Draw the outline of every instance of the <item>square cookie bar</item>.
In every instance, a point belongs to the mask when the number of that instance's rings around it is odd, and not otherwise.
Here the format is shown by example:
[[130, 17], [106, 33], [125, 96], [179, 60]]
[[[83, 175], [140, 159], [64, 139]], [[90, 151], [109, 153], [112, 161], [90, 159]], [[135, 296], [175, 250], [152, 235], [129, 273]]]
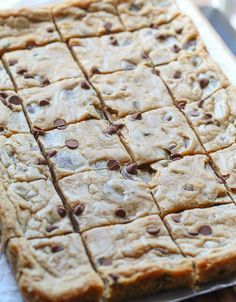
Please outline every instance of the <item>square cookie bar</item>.
[[48, 237], [70, 233], [73, 231], [72, 227], [61, 200], [50, 180], [37, 180], [30, 182], [25, 182], [11, 183], [7, 186], [4, 187], [2, 183], [0, 183], [1, 196], [0, 205], [0, 219], [2, 223], [1, 228], [1, 238], [4, 247], [10, 238], [19, 237], [31, 238]]
[[236, 206], [232, 204], [230, 205], [224, 205], [213, 207], [206, 209], [196, 209], [184, 211], [179, 214], [174, 214], [168, 215], [165, 219], [172, 236], [180, 248], [184, 255], [192, 259], [195, 265], [195, 283], [204, 283], [215, 280], [225, 278], [235, 273], [236, 269], [236, 254], [235, 250], [236, 244], [236, 227]]
[[84, 232], [83, 236], [92, 260], [97, 270], [101, 275], [107, 287], [105, 293], [106, 301], [116, 301], [129, 298], [157, 292], [161, 290], [179, 287], [190, 286], [192, 281], [192, 264], [190, 260], [184, 258], [175, 244], [169, 235], [167, 230], [158, 215], [154, 215], [138, 219], [130, 223], [119, 225], [109, 226], [97, 228]]
[[88, 76], [90, 76], [96, 73], [105, 73], [112, 72], [120, 70], [126, 70], [133, 69], [141, 62], [147, 61], [147, 58], [142, 47], [140, 46], [140, 42], [138, 38], [137, 33], [124, 32], [115, 34], [99, 37], [80, 39], [74, 39], [70, 40], [70, 44], [78, 61], [86, 72]]
[[112, 115], [115, 119], [120, 118], [133, 113], [146, 111], [162, 107], [171, 106], [173, 103], [171, 97], [162, 81], [151, 68], [148, 68], [143, 65], [139, 65], [134, 70], [120, 71], [112, 74], [102, 75], [96, 75], [91, 78], [91, 82], [101, 96], [106, 108]]
[[0, 59], [0, 90], [14, 90], [14, 88], [13, 83], [12, 83], [10, 78], [4, 67], [2, 62], [1, 61]]
[[31, 134], [16, 134], [8, 138], [0, 135], [0, 161], [5, 168], [8, 172], [12, 180], [16, 182], [31, 181], [41, 179], [46, 179], [50, 178], [50, 174], [49, 169], [47, 165], [47, 160], [43, 156], [33, 135]]
[[219, 90], [210, 97], [203, 101], [196, 102], [186, 105], [187, 106], [182, 105], [182, 109], [194, 127], [197, 134], [204, 146], [207, 152], [212, 152], [229, 146], [236, 141], [236, 87], [231, 86], [226, 89]]
[[38, 47], [30, 49], [24, 50], [20, 50], [4, 54], [3, 59], [8, 67], [10, 71], [18, 89], [46, 86], [54, 82], [65, 79], [69, 78], [78, 77], [83, 77], [82, 71], [78, 67], [66, 45], [60, 42], [56, 42], [42, 47]]
[[165, 64], [176, 59], [183, 52], [187, 52], [191, 53], [204, 46], [200, 38], [197, 30], [195, 26], [191, 20], [187, 16], [181, 15], [168, 24], [164, 24], [156, 28], [145, 28], [138, 31], [139, 39], [146, 53], [150, 58], [153, 64], [156, 65]]
[[109, 123], [104, 120], [92, 120], [91, 120], [69, 125], [64, 129], [57, 129], [46, 132], [43, 136], [39, 136], [39, 140], [49, 158], [49, 162], [53, 168], [57, 178], [59, 179], [65, 176], [71, 175], [79, 172], [106, 168], [108, 164], [112, 170], [120, 166], [120, 165], [131, 161], [130, 157], [116, 134], [109, 134]]
[[59, 41], [60, 39], [53, 22], [51, 18], [50, 10], [45, 8], [39, 8], [35, 9], [25, 9], [6, 11], [0, 11], [0, 54], [1, 54], [7, 51], [12, 51], [12, 50], [29, 48], [36, 45], [44, 45], [50, 42]]
[[21, 292], [26, 302], [50, 301], [71, 302], [77, 301], [90, 302], [98, 302], [103, 290], [103, 284], [99, 276], [93, 269], [88, 258], [79, 234], [71, 234], [69, 235], [54, 237], [47, 239], [39, 239], [27, 240], [23, 238], [15, 238], [10, 240], [7, 249], [7, 254], [8, 260], [12, 267], [15, 274]]
[[184, 155], [190, 155], [198, 153], [203, 153], [203, 149], [194, 133], [179, 110], [174, 107], [166, 107], [163, 108], [143, 113], [137, 113], [127, 116], [123, 119], [120, 119], [117, 123], [123, 126], [120, 131], [125, 144], [126, 144], [131, 151], [135, 160], [138, 165], [150, 163], [160, 160], [171, 158], [171, 159], [180, 157]]
[[56, 6], [53, 10], [53, 15], [57, 26], [60, 32], [63, 39], [67, 40], [74, 37], [83, 37], [100, 36], [108, 33], [115, 32], [120, 32], [124, 29], [116, 13], [116, 9], [114, 3], [114, 1], [110, 0], [87, 0], [83, 1], [77, 0], [73, 0], [63, 4]]
[[79, 78], [77, 79], [70, 79], [57, 82], [47, 86], [46, 87], [26, 89], [19, 91], [19, 94], [22, 99], [25, 110], [26, 111], [32, 128], [38, 129], [46, 131], [54, 128], [63, 127], [67, 124], [78, 122], [92, 118], [99, 119], [100, 117], [100, 112], [98, 108], [100, 108], [100, 102], [95, 92], [84, 78]]
[[78, 222], [80, 231], [84, 231], [99, 226], [120, 223], [125, 223], [140, 217], [157, 213], [158, 212], [157, 207], [147, 186], [139, 180], [135, 176], [124, 171], [125, 174], [119, 171], [99, 170], [101, 171], [90, 171], [77, 174], [63, 178], [58, 184], [61, 191], [64, 196], [68, 206], [70, 207], [75, 218]]
[[[162, 66], [158, 67], [158, 71], [160, 72], [161, 76], [171, 91], [177, 103], [182, 101], [189, 103], [196, 101], [204, 100], [219, 89], [226, 87], [230, 84], [229, 83], [225, 76], [209, 55], [205, 50], [201, 50], [194, 53], [195, 54], [185, 53], [181, 54], [178, 58], [178, 60]], [[181, 102], [179, 105], [181, 106]]]
[[221, 179], [217, 178], [213, 170], [209, 164], [209, 160], [207, 156], [203, 155], [195, 155], [193, 156], [186, 156], [183, 158], [175, 161], [167, 160], [161, 161], [156, 163], [151, 166], [154, 171], [155, 169], [155, 175], [151, 184], [154, 197], [160, 209], [162, 216], [183, 210], [221, 204], [232, 202], [224, 185], [220, 183]]
[[28, 133], [30, 132], [29, 127], [22, 108], [20, 99], [16, 94], [15, 92], [11, 91], [0, 91], [0, 135], [4, 135], [7, 137], [17, 133]]
[[235, 202], [236, 200], [236, 144], [233, 144], [233, 145], [229, 147], [210, 154], [211, 157], [213, 161], [216, 166], [216, 169], [218, 173], [221, 177], [223, 181], [227, 184], [234, 196]]
[[175, 0], [120, 0], [116, 0], [118, 7], [118, 11], [120, 15], [122, 21], [124, 25], [127, 30], [135, 30], [143, 27], [156, 26], [161, 24], [169, 22], [180, 13], [177, 6]]

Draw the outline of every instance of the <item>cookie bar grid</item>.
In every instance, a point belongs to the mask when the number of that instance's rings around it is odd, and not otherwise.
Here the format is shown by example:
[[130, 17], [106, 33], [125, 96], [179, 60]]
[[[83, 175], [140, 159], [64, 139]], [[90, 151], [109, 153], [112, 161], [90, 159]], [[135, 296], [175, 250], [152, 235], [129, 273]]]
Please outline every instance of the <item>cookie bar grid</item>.
[[[109, 114], [108, 117], [110, 118]], [[110, 121], [112, 120], [111, 118]]]

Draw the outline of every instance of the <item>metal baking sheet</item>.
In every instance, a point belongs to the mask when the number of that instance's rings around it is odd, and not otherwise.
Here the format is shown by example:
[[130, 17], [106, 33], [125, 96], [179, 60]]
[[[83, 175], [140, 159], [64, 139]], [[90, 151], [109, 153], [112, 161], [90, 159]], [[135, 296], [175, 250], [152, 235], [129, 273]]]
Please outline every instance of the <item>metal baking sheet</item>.
[[[191, 17], [198, 29], [211, 55], [227, 76], [233, 85], [236, 85], [236, 61], [233, 55], [209, 23], [203, 16], [197, 8], [192, 4], [191, 0], [176, 0], [183, 12]], [[224, 288], [236, 285], [236, 277], [225, 280], [205, 285], [197, 291], [193, 291], [189, 289], [181, 289], [164, 293], [158, 294], [143, 298], [127, 301], [125, 302], [175, 302], [190, 298]], [[15, 281], [4, 255], [0, 253], [0, 302], [23, 302], [22, 298], [19, 292]], [[12, 9], [20, 7], [30, 7], [38, 5], [50, 4], [63, 2], [63, 0], [7, 0], [0, 0], [0, 9]]]

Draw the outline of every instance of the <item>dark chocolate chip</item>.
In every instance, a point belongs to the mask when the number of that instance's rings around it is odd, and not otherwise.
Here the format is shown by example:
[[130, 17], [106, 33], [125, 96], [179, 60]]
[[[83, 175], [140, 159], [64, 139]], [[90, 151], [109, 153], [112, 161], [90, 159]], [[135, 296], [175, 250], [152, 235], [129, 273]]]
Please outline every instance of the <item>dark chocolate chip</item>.
[[208, 86], [209, 82], [209, 79], [207, 78], [203, 78], [199, 80], [200, 87], [203, 89]]
[[99, 266], [100, 265], [104, 266], [108, 266], [112, 265], [112, 260], [104, 257], [102, 257], [98, 259]]
[[172, 216], [172, 220], [177, 223], [180, 223], [181, 221], [181, 215], [179, 214], [175, 214], [177, 215]]
[[112, 159], [110, 160], [108, 160], [107, 165], [108, 169], [111, 170], [118, 170], [120, 168], [120, 164], [119, 161]]
[[64, 129], [66, 125], [66, 121], [62, 119], [58, 119], [54, 120], [53, 124], [55, 128], [61, 129], [61, 127]]
[[8, 100], [9, 103], [15, 105], [20, 105], [21, 104], [21, 100], [20, 99], [17, 95], [12, 95], [14, 96], [11, 96]]
[[183, 158], [182, 155], [178, 154], [171, 154], [170, 157], [170, 159], [174, 161], [175, 160], [179, 160]]
[[194, 236], [196, 236], [200, 233], [198, 231], [194, 230], [189, 230], [187, 231], [189, 235]]
[[63, 207], [59, 207], [58, 206], [57, 211], [60, 217], [61, 216], [63, 219], [66, 215], [66, 212], [64, 208]]
[[149, 234], [154, 236], [158, 234], [159, 234], [160, 230], [160, 228], [156, 226], [151, 226], [146, 229]]
[[165, 40], [168, 36], [164, 34], [156, 34], [155, 38], [159, 40]]
[[212, 234], [212, 230], [210, 226], [208, 225], [204, 225], [200, 227], [199, 232], [201, 234], [207, 236], [207, 235], [211, 235]]
[[54, 253], [59, 252], [65, 249], [64, 248], [64, 247], [57, 245], [55, 245], [51, 247], [51, 252]]
[[180, 48], [178, 45], [173, 45], [172, 50], [174, 51], [172, 52], [179, 53], [181, 49]]
[[135, 175], [137, 175], [138, 172], [137, 165], [136, 163], [132, 163], [134, 164], [130, 164], [130, 165], [126, 167], [126, 171], [130, 174]]
[[20, 75], [22, 75], [27, 72], [28, 72], [28, 70], [23, 68], [21, 69], [19, 69], [16, 73]]
[[84, 205], [80, 204], [78, 204], [78, 205], [74, 207], [73, 212], [76, 216], [78, 216], [82, 214], [85, 208]]
[[205, 100], [200, 100], [198, 103], [198, 107], [201, 108], [202, 108], [204, 101]]
[[104, 28], [105, 28], [107, 32], [111, 32], [112, 28], [112, 23], [111, 22], [107, 22], [104, 24]]
[[39, 105], [40, 106], [42, 107], [45, 106], [49, 105], [51, 103], [46, 99], [42, 99], [44, 100], [40, 100]]
[[126, 216], [126, 211], [122, 208], [118, 208], [114, 210], [115, 217], [116, 216], [120, 218], [125, 218]]
[[36, 46], [36, 43], [32, 40], [28, 40], [30, 41], [27, 41], [25, 45], [28, 50], [29, 48], [29, 50]]
[[57, 229], [58, 229], [58, 227], [54, 225], [49, 225], [46, 227], [46, 231], [50, 233], [51, 232], [52, 232]]
[[42, 85], [42, 86], [46, 86], [50, 85], [50, 81], [48, 79], [44, 79], [41, 81]]
[[181, 71], [177, 70], [178, 71], [175, 71], [174, 75], [173, 73], [173, 78], [176, 79], [180, 79], [182, 74]]
[[178, 28], [180, 29], [176, 29], [176, 33], [178, 34], [182, 34], [183, 30], [183, 28]]
[[83, 81], [80, 83], [80, 87], [83, 89], [89, 90], [90, 88], [89, 84], [85, 81]]
[[0, 97], [3, 97], [1, 98], [6, 99], [8, 96], [9, 95], [5, 92], [0, 92]]
[[55, 150], [50, 150], [47, 152], [47, 156], [51, 158], [52, 157], [54, 157], [57, 153], [57, 151]]
[[110, 44], [114, 46], [118, 46], [119, 44], [116, 38], [112, 37], [110, 37]]
[[24, 73], [24, 75], [23, 75], [25, 79], [30, 79], [34, 78], [34, 76], [28, 73]]
[[79, 143], [78, 140], [74, 139], [69, 139], [71, 140], [67, 140], [66, 139], [65, 144], [69, 149], [77, 149], [79, 147]]
[[138, 113], [133, 113], [135, 114], [131, 115], [131, 119], [134, 120], [141, 120], [142, 118], [142, 113], [140, 112], [136, 112]]
[[49, 33], [53, 33], [54, 32], [54, 28], [51, 27], [47, 29], [48, 34]]
[[0, 123], [0, 130], [1, 132], [4, 131], [5, 128], [3, 124], [2, 126]]

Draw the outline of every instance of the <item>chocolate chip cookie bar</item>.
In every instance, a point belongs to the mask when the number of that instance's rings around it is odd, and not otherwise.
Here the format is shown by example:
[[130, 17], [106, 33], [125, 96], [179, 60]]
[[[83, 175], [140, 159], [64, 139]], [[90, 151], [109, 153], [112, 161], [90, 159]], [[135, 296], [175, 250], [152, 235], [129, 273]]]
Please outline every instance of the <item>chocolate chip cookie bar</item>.
[[124, 25], [127, 30], [135, 30], [144, 27], [157, 26], [161, 24], [169, 22], [180, 13], [175, 1], [173, 0], [156, 0], [158, 1], [150, 0], [116, 0], [119, 14]]
[[4, 135], [8, 137], [14, 134], [21, 133], [29, 133], [30, 131], [24, 112], [23, 112], [20, 99], [14, 91], [0, 91], [0, 135]]
[[193, 260], [195, 267], [195, 278], [197, 283], [205, 283], [213, 280], [227, 277], [235, 273], [236, 254], [235, 251], [235, 233], [236, 207], [233, 205], [223, 205], [206, 209], [196, 209], [184, 211], [179, 214], [174, 214], [168, 215], [165, 219], [172, 236], [174, 238], [184, 255]]
[[14, 88], [13, 83], [12, 83], [10, 78], [3, 65], [2, 61], [0, 59], [0, 90], [14, 90]]
[[153, 215], [138, 219], [133, 222], [125, 224], [97, 228], [84, 232], [83, 236], [93, 263], [100, 274], [106, 285], [105, 295], [106, 301], [116, 301], [130, 298], [137, 295], [138, 290], [139, 296], [152, 293], [160, 290], [191, 285], [192, 279], [192, 265], [191, 261], [183, 257], [178, 248], [169, 235], [168, 232], [158, 215]]
[[135, 68], [138, 63], [144, 62], [148, 62], [148, 59], [143, 49], [140, 45], [140, 41], [137, 33], [124, 32], [110, 35], [106, 35], [99, 37], [79, 39], [74, 39], [70, 40], [70, 44], [76, 57], [78, 61], [81, 65], [88, 76], [98, 73], [107, 73], [114, 72], [120, 70], [127, 70]]
[[140, 65], [133, 69], [134, 70], [120, 71], [112, 74], [102, 75], [95, 75], [90, 79], [93, 85], [101, 96], [108, 112], [112, 115], [114, 119], [123, 117], [129, 114], [133, 114], [137, 112], [142, 112], [173, 105], [171, 97], [162, 81], [151, 68], [149, 68], [144, 65]]
[[44, 45], [50, 42], [59, 41], [59, 35], [56, 29], [51, 17], [50, 10], [45, 8], [39, 8], [35, 9], [23, 9], [7, 11], [0, 11], [0, 54], [4, 53], [4, 52], [13, 50], [30, 48], [36, 45]]
[[184, 155], [190, 155], [199, 153], [203, 153], [203, 149], [197, 139], [197, 138], [192, 130], [188, 125], [183, 115], [174, 107], [167, 107], [150, 111], [143, 113], [136, 113], [127, 116], [123, 119], [118, 120], [119, 125], [124, 125], [120, 130], [122, 136], [125, 143], [130, 149], [138, 165], [152, 163], [159, 160], [180, 157]]
[[185, 156], [184, 158], [174, 161], [170, 160], [166, 160], [155, 163], [151, 167], [156, 172], [150, 184], [153, 188], [152, 190], [156, 201], [160, 209], [162, 216], [183, 210], [227, 203], [231, 203], [232, 201], [228, 195], [225, 186], [221, 183], [221, 179], [216, 177], [214, 171], [209, 164], [209, 158], [204, 155], [196, 155], [192, 156]]
[[91, 265], [87, 256], [79, 234], [70, 234], [62, 236], [58, 236], [50, 238], [27, 240], [23, 238], [14, 238], [9, 241], [6, 252], [9, 260], [15, 273], [18, 284], [21, 292], [24, 297], [26, 302], [51, 301], [70, 302], [78, 301], [89, 302], [98, 302], [101, 296], [103, 288], [103, 284], [100, 278]]
[[64, 43], [57, 42], [41, 47], [37, 47], [30, 49], [23, 50], [19, 50], [12, 52], [4, 54], [3, 59], [5, 63], [9, 69], [12, 76], [18, 89], [46, 86], [54, 82], [65, 79], [70, 78], [79, 77], [83, 77], [83, 75], [73, 58], [67, 47]]
[[107, 167], [109, 160], [115, 161], [120, 165], [131, 162], [131, 159], [125, 148], [120, 141], [117, 134], [109, 134], [109, 123], [104, 120], [96, 120], [93, 119], [82, 122], [66, 126], [61, 129], [57, 129], [46, 132], [43, 136], [39, 136], [39, 140], [42, 146], [49, 158], [49, 162], [53, 167], [56, 177], [59, 179], [65, 176], [71, 175], [76, 173], [93, 169], [102, 169]]
[[56, 6], [53, 10], [53, 14], [56, 24], [63, 39], [67, 40], [74, 37], [83, 37], [100, 36], [108, 33], [119, 32], [124, 30], [124, 29], [117, 15], [116, 8], [113, 0], [105, 0], [101, 1], [97, 0], [93, 1], [89, 0], [79, 1], [81, 0], [73, 0]]
[[68, 205], [72, 210], [74, 216], [78, 221], [80, 231], [84, 231], [99, 226], [120, 223], [125, 223], [143, 216], [154, 214], [158, 212], [157, 207], [149, 190], [145, 184], [138, 180], [136, 176], [127, 172], [127, 168], [131, 173], [135, 173], [135, 167], [129, 166], [122, 171], [114, 171], [105, 170], [84, 172], [63, 178], [58, 184], [65, 198]]
[[45, 87], [35, 87], [35, 88], [20, 90], [19, 95], [21, 98], [30, 123], [32, 128], [39, 129], [44, 131], [56, 128], [62, 128], [69, 124], [78, 122], [92, 118], [99, 119], [101, 114], [100, 108], [101, 104], [95, 92], [89, 84], [84, 78], [80, 78], [76, 79], [63, 80], [49, 85]]

